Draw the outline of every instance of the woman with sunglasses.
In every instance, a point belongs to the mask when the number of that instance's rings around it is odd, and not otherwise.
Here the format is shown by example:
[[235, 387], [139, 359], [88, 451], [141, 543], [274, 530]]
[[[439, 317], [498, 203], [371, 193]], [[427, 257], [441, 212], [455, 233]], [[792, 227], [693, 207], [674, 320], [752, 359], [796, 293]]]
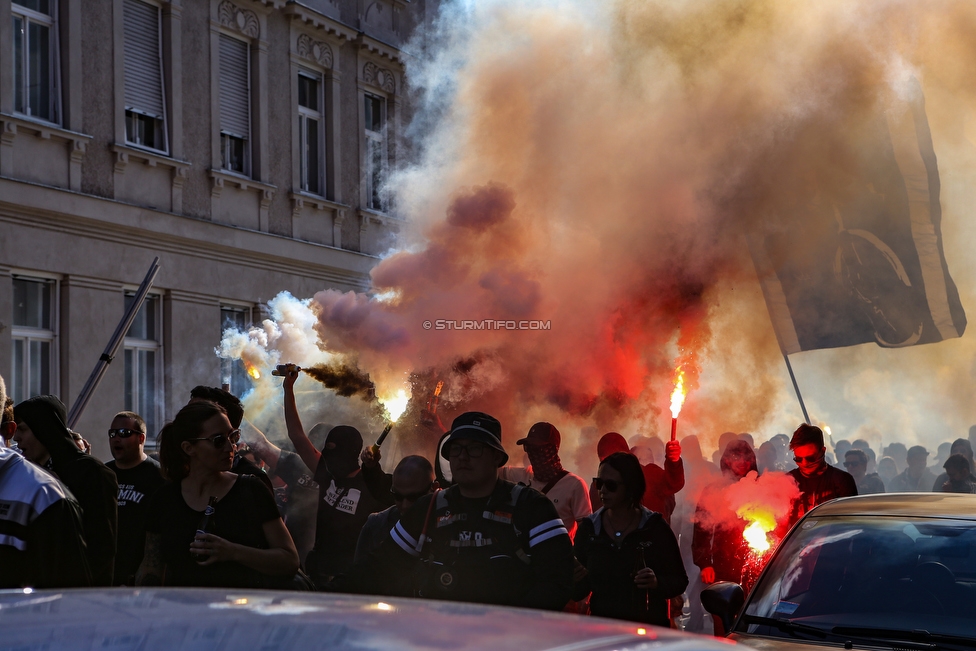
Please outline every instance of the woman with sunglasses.
[[[160, 464], [164, 477], [171, 481], [153, 496], [148, 509], [146, 549], [136, 580], [139, 585], [167, 584], [165, 585], [268, 588], [288, 586], [300, 566], [294, 543], [279, 515], [273, 496], [257, 477], [237, 475], [230, 471], [240, 433], [232, 427], [224, 409], [212, 403], [202, 402], [185, 406], [159, 434]], [[212, 497], [216, 499], [211, 515], [205, 518]], [[206, 519], [205, 532], [199, 531]]]
[[661, 514], [640, 505], [646, 485], [642, 468], [634, 454], [618, 451], [606, 457], [601, 463], [594, 483], [604, 506], [590, 516], [579, 521], [575, 544], [577, 564], [573, 599], [581, 600], [590, 594], [590, 610], [592, 615], [622, 619], [669, 627], [668, 601], [683, 592], [688, 583], [675, 536]]

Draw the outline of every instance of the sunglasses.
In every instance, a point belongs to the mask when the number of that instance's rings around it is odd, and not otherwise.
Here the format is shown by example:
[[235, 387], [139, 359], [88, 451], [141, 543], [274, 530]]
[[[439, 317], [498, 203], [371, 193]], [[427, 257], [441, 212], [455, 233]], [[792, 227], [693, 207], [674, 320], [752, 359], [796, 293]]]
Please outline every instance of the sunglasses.
[[211, 437], [199, 438], [190, 438], [185, 440], [192, 441], [210, 441], [213, 445], [215, 449], [222, 449], [228, 439], [232, 444], [236, 444], [240, 439], [241, 434], [240, 429], [236, 429], [227, 434], [218, 434]]
[[612, 493], [617, 491], [621, 487], [621, 483], [615, 480], [605, 480], [598, 477], [592, 478], [596, 490], [600, 490], [604, 487], [606, 487], [607, 491]]
[[485, 444], [477, 443], [466, 445], [460, 445], [457, 443], [453, 443], [449, 449], [449, 458], [459, 458], [463, 450], [470, 458], [478, 458], [482, 457], [486, 448]]
[[415, 502], [425, 495], [429, 494], [431, 491], [431, 487], [429, 487], [423, 491], [417, 493], [405, 494], [399, 492], [392, 488], [390, 492], [395, 502], [402, 502], [404, 501]]
[[862, 465], [860, 461], [846, 461], [842, 464], [847, 468], [856, 467]]
[[817, 462], [823, 458], [824, 454], [822, 453], [817, 453], [817, 454], [805, 456], [794, 456], [793, 458], [794, 462], [798, 464], [803, 463], [811, 464]]
[[111, 439], [118, 437], [118, 438], [125, 439], [130, 437], [134, 435], [143, 434], [145, 433], [138, 430], [136, 430], [125, 428], [117, 428], [113, 429], [108, 429], [108, 437]]

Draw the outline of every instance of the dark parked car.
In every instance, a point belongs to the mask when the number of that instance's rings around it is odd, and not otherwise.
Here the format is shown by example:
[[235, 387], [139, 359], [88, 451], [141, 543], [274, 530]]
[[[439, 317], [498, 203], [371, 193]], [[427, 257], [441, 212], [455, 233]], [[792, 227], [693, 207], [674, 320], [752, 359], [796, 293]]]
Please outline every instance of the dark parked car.
[[731, 639], [759, 649], [781, 649], [794, 645], [855, 648], [942, 649], [976, 649], [976, 495], [937, 493], [873, 494], [835, 500], [813, 509], [797, 523], [775, 551], [744, 604], [741, 588], [732, 583], [716, 584], [704, 590], [702, 600], [707, 610], [726, 619]]
[[55, 591], [0, 591], [0, 649], [64, 651], [178, 651], [392, 650], [405, 651], [424, 649], [455, 650], [478, 649], [530, 651], [727, 651], [733, 646], [725, 641], [627, 622], [524, 609], [407, 599], [389, 600], [358, 596], [318, 593], [166, 588], [140, 589], [116, 588]]

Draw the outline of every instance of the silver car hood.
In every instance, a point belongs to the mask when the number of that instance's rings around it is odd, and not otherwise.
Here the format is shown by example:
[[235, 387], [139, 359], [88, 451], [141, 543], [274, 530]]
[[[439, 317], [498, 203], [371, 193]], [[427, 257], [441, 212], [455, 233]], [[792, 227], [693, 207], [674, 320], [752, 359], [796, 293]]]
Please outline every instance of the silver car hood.
[[317, 593], [207, 589], [154, 588], [148, 589], [113, 588], [54, 591], [0, 591], [0, 627], [4, 648], [59, 651], [175, 651], [244, 651], [327, 650], [511, 649], [521, 651], [590, 651], [609, 650], [728, 651], [732, 643], [629, 622], [532, 610], [447, 602]]

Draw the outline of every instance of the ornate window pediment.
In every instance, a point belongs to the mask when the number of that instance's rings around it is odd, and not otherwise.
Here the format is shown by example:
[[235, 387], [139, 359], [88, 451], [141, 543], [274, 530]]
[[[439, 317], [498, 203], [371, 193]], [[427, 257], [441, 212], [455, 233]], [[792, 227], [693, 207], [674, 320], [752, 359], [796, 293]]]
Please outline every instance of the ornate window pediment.
[[396, 94], [396, 81], [394, 73], [389, 68], [383, 68], [372, 62], [367, 62], [363, 67], [363, 73], [362, 77], [364, 82], [377, 87], [388, 93], [392, 94]]
[[260, 27], [257, 16], [255, 12], [241, 8], [228, 0], [224, 0], [218, 7], [218, 20], [220, 25], [231, 30], [236, 31], [250, 38], [258, 38], [260, 34]]
[[316, 40], [305, 34], [302, 34], [297, 37], [296, 53], [301, 57], [314, 62], [326, 68], [333, 68], [334, 56], [332, 48], [329, 44], [322, 41]]

